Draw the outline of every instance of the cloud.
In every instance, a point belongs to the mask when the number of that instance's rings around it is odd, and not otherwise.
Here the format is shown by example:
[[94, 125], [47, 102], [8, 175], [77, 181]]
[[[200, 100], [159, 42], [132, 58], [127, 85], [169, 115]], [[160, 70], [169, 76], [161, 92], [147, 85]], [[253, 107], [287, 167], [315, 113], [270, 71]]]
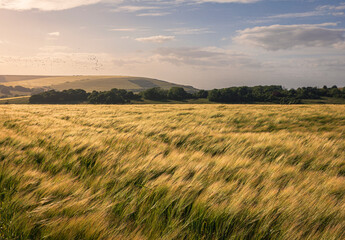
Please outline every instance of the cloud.
[[147, 42], [162, 43], [170, 41], [173, 41], [175, 38], [175, 36], [167, 36], [159, 35], [157, 36], [145, 37], [141, 38], [137, 38], [134, 40], [141, 42]]
[[214, 33], [207, 28], [175, 28], [173, 29], [168, 29], [165, 31], [171, 32], [176, 35], [190, 35], [201, 34]]
[[143, 13], [137, 14], [137, 16], [142, 17], [154, 17], [165, 16], [170, 14], [172, 13], [166, 12], [153, 12], [149, 13]]
[[319, 11], [311, 11], [309, 12], [293, 13], [280, 14], [267, 17], [268, 19], [283, 18], [299, 18], [310, 17], [323, 15], [325, 14]]
[[329, 70], [341, 70], [343, 73], [345, 70], [345, 58], [341, 56], [334, 56], [330, 57], [323, 57], [315, 59], [307, 59], [307, 61], [304, 61], [306, 67], [315, 69], [319, 69], [321, 68]]
[[[63, 10], [89, 5], [100, 3], [113, 4], [118, 4], [124, 2], [123, 0], [65, 0], [0, 0], [0, 9], [4, 9], [21, 11], [37, 9], [43, 11], [58, 11]], [[125, 1], [127, 2], [137, 4], [138, 2], [143, 4], [172, 5], [186, 3], [190, 4], [191, 1], [184, 0], [180, 0], [172, 1], [166, 0], [154, 2], [146, 0], [139, 1]], [[115, 11], [137, 12], [137, 11], [157, 9], [159, 7], [153, 6], [121, 6], [115, 9]], [[193, 3], [199, 4], [208, 2], [223, 3], [255, 3], [261, 0], [192, 0]]]
[[337, 11], [341, 10], [345, 10], [345, 3], [341, 3], [338, 5], [329, 5], [319, 6], [318, 9], [321, 10], [337, 10]]
[[133, 32], [138, 30], [135, 28], [112, 28], [114, 29], [109, 29], [109, 31], [120, 32]]
[[153, 10], [160, 9], [160, 7], [154, 6], [137, 6], [131, 5], [128, 5], [124, 6], [120, 6], [112, 10], [114, 12], [136, 12], [148, 10]]
[[77, 7], [86, 5], [95, 4], [101, 2], [101, 0], [67, 0], [69, 1], [63, 0], [0, 0], [0, 9], [19, 10], [19, 11], [36, 9], [44, 11], [52, 11], [63, 10]]
[[343, 13], [342, 10], [345, 10], [345, 3], [341, 3], [340, 5], [330, 5], [318, 6], [314, 11], [302, 12], [294, 13], [290, 13], [274, 15], [265, 18], [270, 19], [275, 19], [294, 18], [303, 18], [307, 17], [324, 16], [331, 15], [336, 16], [340, 16], [344, 15], [344, 11]]
[[[143, 17], [154, 17], [165, 16], [171, 14], [170, 12], [160, 12], [158, 11], [162, 9], [165, 8], [160, 5], [158, 6], [151, 6], [153, 5], [148, 6], [140, 5], [126, 5], [124, 6], [119, 6], [111, 11], [115, 12], [119, 12], [134, 13], [138, 13], [136, 15], [136, 16]], [[139, 13], [136, 12], [141, 12]]]
[[250, 67], [256, 67], [260, 66], [260, 64], [248, 56], [244, 54], [226, 50], [224, 49], [213, 47], [207, 48], [161, 48], [156, 50], [157, 58], [161, 61], [168, 62], [177, 65], [189, 65], [201, 67], [227, 67], [225, 66], [239, 67], [243, 66]]
[[253, 3], [261, 1], [262, 0], [199, 0], [198, 2], [198, 0], [195, 2], [203, 3], [208, 2], [223, 3], [242, 3], [246, 4], [249, 3]]
[[328, 26], [336, 26], [336, 23], [327, 23], [323, 24], [317, 24], [287, 25], [275, 25], [249, 28], [238, 31], [238, 35], [232, 39], [239, 44], [245, 44], [263, 48], [267, 50], [272, 50], [272, 51], [296, 48], [301, 47], [334, 47], [343, 46], [345, 41], [345, 29], [335, 29], [325, 28]]
[[47, 36], [55, 37], [59, 37], [60, 36], [60, 32], [52, 32], [47, 34], [49, 35]]

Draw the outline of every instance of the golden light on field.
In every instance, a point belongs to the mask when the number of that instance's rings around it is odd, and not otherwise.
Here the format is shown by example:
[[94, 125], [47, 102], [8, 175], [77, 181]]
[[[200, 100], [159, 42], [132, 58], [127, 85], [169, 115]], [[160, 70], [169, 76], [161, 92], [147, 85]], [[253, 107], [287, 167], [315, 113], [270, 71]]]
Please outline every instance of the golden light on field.
[[344, 135], [345, 127], [344, 106], [210, 105], [132, 105], [120, 106], [54, 105], [30, 106], [10, 105], [0, 107], [0, 186], [2, 190], [0, 213], [1, 237], [26, 238], [36, 239], [40, 238], [125, 239], [228, 239], [232, 237], [238, 239], [344, 239], [345, 197], [345, 146]]

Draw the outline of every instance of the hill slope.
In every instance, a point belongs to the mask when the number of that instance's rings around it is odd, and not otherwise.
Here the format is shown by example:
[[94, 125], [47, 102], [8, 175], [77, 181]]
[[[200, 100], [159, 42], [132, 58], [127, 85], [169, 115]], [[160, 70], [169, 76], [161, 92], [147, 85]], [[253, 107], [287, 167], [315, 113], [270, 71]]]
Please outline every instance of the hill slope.
[[70, 89], [83, 89], [87, 91], [91, 91], [95, 90], [100, 91], [105, 91], [114, 88], [124, 89], [134, 91], [141, 91], [150, 88], [155, 87], [159, 87], [167, 89], [178, 86], [180, 87], [184, 87], [186, 91], [193, 92], [197, 90], [190, 86], [184, 86], [159, 80], [155, 79], [138, 77], [120, 76], [0, 76], [0, 84], [8, 86], [21, 86], [29, 88], [41, 88], [61, 90]]

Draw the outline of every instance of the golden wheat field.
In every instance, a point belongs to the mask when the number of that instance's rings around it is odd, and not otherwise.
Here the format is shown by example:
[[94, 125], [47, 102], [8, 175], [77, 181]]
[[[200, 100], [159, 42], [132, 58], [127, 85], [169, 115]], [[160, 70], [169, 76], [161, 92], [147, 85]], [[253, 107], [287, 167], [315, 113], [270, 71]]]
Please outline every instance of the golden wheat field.
[[322, 105], [302, 106], [255, 105], [185, 105], [133, 105], [111, 106], [69, 105], [9, 105], [0, 107], [0, 239], [328, 239], [345, 239], [345, 106]]

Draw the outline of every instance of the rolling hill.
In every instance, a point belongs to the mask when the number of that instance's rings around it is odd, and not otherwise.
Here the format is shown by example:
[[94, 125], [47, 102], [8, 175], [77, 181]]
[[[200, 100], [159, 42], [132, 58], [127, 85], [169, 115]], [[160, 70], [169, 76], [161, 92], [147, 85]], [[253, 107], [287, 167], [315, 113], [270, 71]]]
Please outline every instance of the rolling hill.
[[183, 87], [187, 91], [195, 93], [196, 89], [190, 86], [180, 85], [160, 80], [140, 77], [118, 76], [26, 76], [4, 75], [0, 77], [0, 84], [6, 86], [20, 86], [28, 88], [39, 88], [60, 90], [71, 89], [83, 89], [87, 91], [91, 91], [95, 90], [100, 91], [105, 91], [113, 88], [124, 89], [136, 92], [155, 87], [160, 87], [166, 89], [173, 87]]

